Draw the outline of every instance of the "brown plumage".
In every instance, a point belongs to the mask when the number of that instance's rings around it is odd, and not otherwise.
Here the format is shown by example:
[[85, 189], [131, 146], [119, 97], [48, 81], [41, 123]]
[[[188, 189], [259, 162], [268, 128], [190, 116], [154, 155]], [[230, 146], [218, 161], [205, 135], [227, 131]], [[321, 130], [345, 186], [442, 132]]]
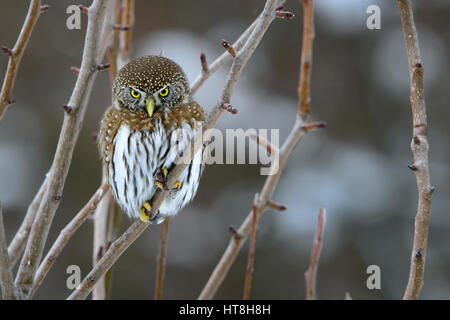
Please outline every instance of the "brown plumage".
[[[167, 216], [175, 214], [192, 199], [196, 192], [202, 169], [202, 149], [194, 156], [194, 160], [182, 174], [175, 186], [165, 186], [166, 173], [172, 168], [175, 158], [185, 150], [194, 134], [194, 124], [205, 120], [203, 108], [190, 97], [189, 87], [185, 74], [177, 64], [171, 60], [157, 56], [145, 56], [137, 59], [124, 66], [118, 73], [113, 86], [113, 106], [107, 109], [101, 122], [98, 140], [100, 152], [103, 159], [104, 168], [116, 200], [130, 217], [139, 217], [144, 221], [159, 223]], [[149, 217], [151, 200], [158, 188], [169, 188], [171, 192], [161, 206], [158, 216]]]

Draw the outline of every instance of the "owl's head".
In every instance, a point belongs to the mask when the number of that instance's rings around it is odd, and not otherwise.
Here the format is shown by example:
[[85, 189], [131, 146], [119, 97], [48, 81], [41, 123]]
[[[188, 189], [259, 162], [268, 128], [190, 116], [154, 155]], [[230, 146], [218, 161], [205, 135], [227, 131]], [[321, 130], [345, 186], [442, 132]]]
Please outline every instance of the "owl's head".
[[124, 108], [132, 110], [140, 110], [144, 111], [151, 117], [155, 111], [164, 108], [168, 108], [181, 104], [185, 98], [190, 97], [190, 88], [185, 74], [179, 65], [170, 59], [160, 56], [143, 56], [132, 61], [127, 64], [118, 72], [113, 85], [113, 105], [117, 108]]

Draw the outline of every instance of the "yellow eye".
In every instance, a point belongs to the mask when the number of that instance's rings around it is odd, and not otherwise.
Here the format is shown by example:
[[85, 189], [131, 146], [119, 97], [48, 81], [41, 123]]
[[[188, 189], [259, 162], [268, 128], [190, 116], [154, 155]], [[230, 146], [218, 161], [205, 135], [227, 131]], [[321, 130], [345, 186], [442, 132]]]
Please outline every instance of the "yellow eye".
[[168, 95], [169, 91], [169, 90], [168, 88], [164, 88], [159, 94], [160, 96], [164, 97]]
[[136, 99], [140, 97], [141, 94], [139, 92], [135, 90], [131, 90], [131, 92], [130, 92], [132, 97]]

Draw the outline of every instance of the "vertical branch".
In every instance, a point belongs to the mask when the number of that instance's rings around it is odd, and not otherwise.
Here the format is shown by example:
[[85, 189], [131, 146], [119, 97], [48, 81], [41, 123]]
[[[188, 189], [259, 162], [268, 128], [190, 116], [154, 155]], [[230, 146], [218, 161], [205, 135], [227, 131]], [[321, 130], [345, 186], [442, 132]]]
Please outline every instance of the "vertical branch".
[[131, 30], [134, 25], [134, 0], [124, 0], [123, 10], [122, 17], [122, 30], [125, 30], [120, 35], [120, 42], [118, 68], [119, 69], [124, 65], [130, 60], [131, 52], [131, 46], [132, 34]]
[[25, 252], [20, 265], [15, 283], [21, 298], [27, 297], [30, 289], [38, 266], [43, 254], [43, 250], [54, 215], [59, 205], [75, 145], [83, 121], [88, 99], [96, 73], [99, 69], [99, 46], [107, 4], [107, 0], [94, 0], [88, 11], [88, 24], [80, 72], [69, 102], [65, 107], [65, 116], [53, 163], [49, 173], [47, 188], [33, 223]]
[[300, 76], [298, 90], [299, 110], [302, 117], [305, 120], [310, 111], [310, 83], [312, 64], [313, 41], [315, 34], [314, 27], [313, 0], [303, 0], [304, 19], [303, 20], [303, 34], [301, 58], [300, 71]]
[[415, 226], [414, 239], [408, 283], [404, 295], [403, 299], [418, 299], [423, 283], [424, 269], [426, 257], [427, 242], [431, 209], [431, 198], [434, 188], [430, 184], [430, 178], [428, 160], [427, 119], [424, 92], [424, 75], [423, 66], [421, 60], [418, 38], [414, 20], [412, 8], [409, 0], [397, 0], [406, 44], [409, 64], [411, 85], [410, 93], [410, 97], [413, 119], [413, 138], [411, 142], [411, 148], [414, 160], [414, 166], [418, 190], [418, 207], [415, 219]]
[[254, 260], [256, 244], [256, 236], [257, 230], [258, 214], [257, 209], [258, 211], [257, 203], [259, 195], [256, 193], [252, 207], [252, 220], [250, 234], [250, 240], [248, 258], [244, 288], [243, 300], [248, 300], [250, 297], [250, 292], [251, 286], [254, 267]]
[[170, 216], [161, 224], [160, 233], [160, 243], [159, 252], [157, 258], [156, 284], [155, 287], [155, 300], [162, 300], [163, 287], [165, 272], [166, 259], [167, 251], [167, 247], [169, 226]]
[[317, 299], [316, 290], [316, 283], [318, 264], [322, 245], [323, 231], [325, 226], [326, 216], [326, 211], [322, 208], [319, 212], [317, 225], [313, 243], [311, 255], [310, 264], [308, 269], [305, 273], [306, 287], [306, 300], [313, 300]]
[[44, 280], [51, 268], [53, 264], [68, 242], [79, 228], [90, 216], [95, 210], [98, 204], [109, 190], [109, 183], [103, 183], [86, 204], [61, 232], [53, 244], [37, 270], [32, 287], [30, 291], [30, 297], [31, 299]]
[[5, 77], [3, 83], [0, 95], [0, 120], [1, 120], [7, 108], [13, 101], [10, 96], [12, 92], [20, 63], [24, 51], [30, 38], [32, 32], [38, 18], [39, 18], [41, 10], [41, 0], [31, 0], [26, 18], [19, 36], [12, 50], [5, 47], [2, 48], [5, 53], [10, 56]]
[[[112, 67], [110, 70], [110, 81], [112, 86], [115, 77], [120, 68], [129, 61], [131, 49], [131, 27], [134, 22], [134, 0], [116, 0], [114, 5], [113, 22], [113, 38], [111, 46], [109, 48], [109, 59]], [[98, 263], [103, 254], [108, 248], [111, 243], [116, 239], [118, 230], [120, 226], [121, 211], [117, 209], [111, 191], [102, 201], [94, 215], [94, 236], [93, 265]], [[94, 287], [92, 294], [92, 299], [97, 300], [104, 300], [108, 298], [112, 280], [112, 269], [110, 269], [107, 274], [98, 281]], [[104, 171], [102, 181], [107, 182], [106, 177]]]
[[0, 204], [0, 283], [2, 291], [2, 296], [4, 300], [10, 300], [15, 299], [13, 279], [11, 269], [7, 247], [6, 237], [5, 232], [2, 209]]

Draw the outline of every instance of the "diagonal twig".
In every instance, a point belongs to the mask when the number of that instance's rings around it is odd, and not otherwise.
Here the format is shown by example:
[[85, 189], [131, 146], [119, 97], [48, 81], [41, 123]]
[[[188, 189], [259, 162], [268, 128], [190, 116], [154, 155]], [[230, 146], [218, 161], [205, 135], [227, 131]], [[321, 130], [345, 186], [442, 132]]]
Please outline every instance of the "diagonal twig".
[[[233, 91], [242, 71], [248, 60], [255, 50], [271, 22], [275, 19], [275, 8], [279, 2], [278, 0], [267, 0], [264, 9], [257, 22], [256, 26], [243, 47], [234, 59], [223, 90], [218, 102], [209, 115], [203, 127], [203, 131], [213, 127], [224, 110], [221, 106], [225, 103], [229, 103]], [[99, 262], [84, 279], [80, 285], [67, 299], [85, 299], [90, 292], [97, 279], [103, 275], [114, 263], [129, 245], [144, 231], [148, 224], [140, 221], [136, 221], [126, 230], [124, 234], [115, 241]], [[170, 172], [168, 176], [168, 184], [172, 184], [185, 169], [201, 146], [196, 144], [189, 156], [190, 160], [176, 165]], [[152, 201], [152, 211], [156, 213], [168, 193], [163, 191], [158, 193]], [[201, 138], [206, 140], [206, 135]]]
[[39, 190], [30, 204], [25, 215], [25, 217], [19, 229], [14, 236], [8, 248], [8, 252], [11, 266], [12, 269], [18, 261], [25, 248], [27, 241], [31, 228], [33, 222], [37, 211], [42, 200], [44, 193], [46, 189], [46, 185], [47, 179], [45, 179], [41, 186]]
[[254, 268], [254, 262], [256, 243], [256, 238], [258, 218], [257, 209], [257, 203], [259, 195], [255, 194], [254, 202], [252, 206], [252, 221], [250, 233], [250, 242], [249, 247], [248, 260], [246, 270], [246, 275], [244, 285], [244, 289], [243, 300], [248, 300], [250, 297], [250, 292], [253, 274]]
[[321, 250], [322, 246], [323, 233], [325, 225], [326, 219], [326, 209], [321, 208], [319, 212], [317, 225], [313, 243], [309, 268], [305, 273], [306, 287], [306, 300], [313, 300], [317, 299], [316, 290], [316, 284], [318, 264]]
[[408, 283], [404, 295], [403, 299], [418, 299], [423, 285], [424, 269], [426, 257], [427, 242], [431, 209], [431, 199], [434, 188], [430, 183], [430, 178], [428, 160], [427, 119], [424, 92], [424, 74], [419, 45], [411, 4], [409, 0], [397, 0], [407, 49], [411, 84], [410, 93], [410, 97], [413, 119], [413, 138], [411, 142], [411, 148], [414, 160], [414, 172], [416, 176], [419, 197], [418, 202], [418, 207], [415, 219], [415, 227], [414, 238]]
[[65, 112], [63, 124], [53, 163], [49, 173], [47, 187], [32, 226], [25, 252], [21, 261], [15, 283], [21, 298], [26, 298], [32, 285], [35, 274], [42, 257], [44, 247], [54, 214], [58, 208], [77, 138], [83, 121], [88, 99], [95, 76], [98, 70], [99, 46], [108, 0], [94, 0], [89, 8], [88, 19], [88, 24], [81, 66], [73, 92], [67, 106], [70, 110]]
[[6, 240], [5, 230], [4, 226], [2, 208], [0, 204], [0, 284], [2, 292], [2, 296], [4, 300], [10, 300], [15, 299], [14, 286], [9, 257], [7, 249]]
[[3, 83], [0, 95], [0, 121], [8, 107], [12, 102], [10, 95], [11, 96], [21, 59], [35, 25], [41, 13], [41, 0], [31, 0], [27, 15], [19, 36], [13, 48], [11, 49], [4, 48], [4, 50], [9, 56], [9, 60], [5, 77]]

